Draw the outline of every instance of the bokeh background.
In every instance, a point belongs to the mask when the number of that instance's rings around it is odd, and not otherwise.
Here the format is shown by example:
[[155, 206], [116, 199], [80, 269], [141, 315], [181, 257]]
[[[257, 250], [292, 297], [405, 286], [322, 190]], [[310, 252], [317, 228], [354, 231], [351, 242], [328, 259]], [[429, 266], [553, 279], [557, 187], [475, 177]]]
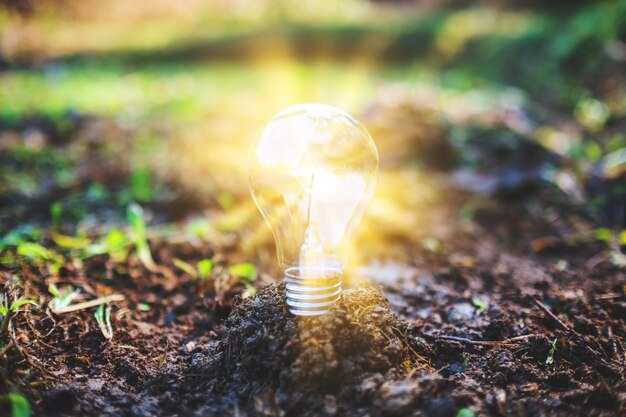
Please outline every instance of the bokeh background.
[[[553, 224], [566, 212], [581, 211], [589, 222], [583, 227], [573, 221], [562, 227], [561, 239], [584, 236], [604, 242], [614, 262], [626, 264], [619, 247], [626, 242], [626, 1], [362, 1], [187, 1], [3, 0], [0, 15], [0, 247], [5, 265], [14, 265], [22, 256], [58, 265], [58, 256], [77, 257], [114, 249], [134, 228], [128, 226], [127, 209], [133, 202], [142, 206], [154, 257], [159, 265], [172, 263], [172, 256], [154, 249], [155, 242], [217, 245], [228, 263], [250, 261], [269, 274], [277, 274], [271, 235], [251, 201], [247, 188], [246, 167], [249, 143], [271, 117], [283, 108], [301, 102], [322, 102], [346, 109], [367, 125], [375, 139], [381, 156], [381, 174], [377, 193], [355, 238], [351, 270], [367, 275], [383, 260], [409, 261], [416, 247], [438, 254], [457, 236], [486, 205], [502, 204], [504, 216], [513, 205]], [[519, 243], [538, 251], [551, 244], [551, 239], [525, 241]], [[213, 252], [202, 249], [191, 258], [211, 257]], [[174, 259], [182, 270], [196, 264]], [[470, 263], [474, 260], [457, 256], [452, 262]]]

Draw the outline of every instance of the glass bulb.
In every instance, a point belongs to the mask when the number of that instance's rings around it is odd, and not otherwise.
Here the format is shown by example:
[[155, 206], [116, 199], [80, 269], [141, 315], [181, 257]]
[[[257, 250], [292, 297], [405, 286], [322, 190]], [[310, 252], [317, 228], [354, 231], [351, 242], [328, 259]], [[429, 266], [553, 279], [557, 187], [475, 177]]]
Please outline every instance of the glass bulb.
[[290, 312], [296, 315], [318, 315], [326, 313], [340, 295], [347, 242], [354, 228], [358, 224], [371, 197], [377, 180], [378, 156], [375, 144], [365, 127], [342, 110], [324, 104], [302, 104], [285, 109], [273, 118], [252, 146], [249, 162], [249, 180], [251, 193], [256, 204], [273, 231], [279, 263], [285, 274], [287, 302]]

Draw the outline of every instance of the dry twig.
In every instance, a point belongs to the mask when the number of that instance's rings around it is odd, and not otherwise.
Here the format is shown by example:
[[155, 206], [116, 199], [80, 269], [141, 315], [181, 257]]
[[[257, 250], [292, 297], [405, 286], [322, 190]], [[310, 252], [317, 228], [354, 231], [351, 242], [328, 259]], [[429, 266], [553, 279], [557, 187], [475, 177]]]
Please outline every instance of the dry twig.
[[532, 334], [527, 334], [507, 339], [500, 341], [481, 341], [473, 340], [461, 337], [454, 336], [440, 335], [430, 336], [439, 339], [440, 339], [475, 345], [490, 346], [507, 346], [509, 347], [514, 346], [517, 342], [528, 339], [530, 337], [535, 336]]
[[536, 298], [533, 298], [534, 302], [551, 318], [557, 323], [558, 323], [561, 328], [569, 332], [576, 334], [576, 332], [570, 328], [551, 311], [548, 306], [547, 306], [542, 302]]
[[80, 303], [68, 306], [61, 309], [56, 309], [51, 307], [51, 309], [54, 313], [58, 314], [70, 312], [77, 311], [84, 309], [98, 306], [98, 305], [115, 301], [122, 301], [126, 298], [121, 294], [113, 294], [97, 298], [96, 299]]

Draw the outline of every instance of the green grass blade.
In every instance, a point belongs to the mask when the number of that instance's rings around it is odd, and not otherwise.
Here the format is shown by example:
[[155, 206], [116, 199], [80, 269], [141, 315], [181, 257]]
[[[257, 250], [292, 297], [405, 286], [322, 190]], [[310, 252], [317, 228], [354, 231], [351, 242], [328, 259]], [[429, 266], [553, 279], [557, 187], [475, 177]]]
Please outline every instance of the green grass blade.
[[28, 400], [22, 395], [18, 393], [9, 393], [8, 398], [11, 403], [11, 413], [12, 417], [30, 417], [31, 413], [31, 409]]
[[39, 307], [39, 306], [35, 301], [27, 299], [21, 299], [14, 302], [13, 302], [9, 308], [9, 310], [14, 311], [23, 306], [27, 304], [30, 304]]

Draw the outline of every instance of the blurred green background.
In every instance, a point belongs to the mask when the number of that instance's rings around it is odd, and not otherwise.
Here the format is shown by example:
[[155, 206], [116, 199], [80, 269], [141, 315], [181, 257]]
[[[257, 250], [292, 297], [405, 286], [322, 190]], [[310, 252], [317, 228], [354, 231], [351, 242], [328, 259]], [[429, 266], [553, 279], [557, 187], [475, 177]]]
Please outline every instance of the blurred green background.
[[[530, 187], [545, 186], [552, 197], [565, 199], [565, 207], [583, 207], [606, 236], [626, 239], [626, 82], [626, 1], [360, 1], [191, 1], [155, 0], [139, 2], [116, 0], [108, 2], [60, 0], [4, 2], [0, 17], [0, 250], [9, 253], [23, 242], [39, 242], [60, 251], [82, 250], [126, 221], [126, 209], [133, 201], [143, 206], [154, 237], [195, 235], [226, 247], [236, 242], [244, 257], [273, 265], [271, 238], [247, 193], [246, 164], [249, 143], [276, 111], [299, 102], [322, 102], [346, 109], [367, 125], [381, 150], [381, 183], [356, 241], [388, 243], [369, 248], [374, 255], [399, 257], [398, 236], [420, 244], [429, 238], [423, 226], [432, 220], [419, 209], [426, 204], [434, 211], [452, 189], [467, 192], [467, 202], [459, 210], [460, 218], [473, 210], [472, 199], [490, 196], [519, 197]], [[49, 230], [78, 240], [47, 239]], [[3, 262], [10, 266], [17, 260], [9, 255]]]

